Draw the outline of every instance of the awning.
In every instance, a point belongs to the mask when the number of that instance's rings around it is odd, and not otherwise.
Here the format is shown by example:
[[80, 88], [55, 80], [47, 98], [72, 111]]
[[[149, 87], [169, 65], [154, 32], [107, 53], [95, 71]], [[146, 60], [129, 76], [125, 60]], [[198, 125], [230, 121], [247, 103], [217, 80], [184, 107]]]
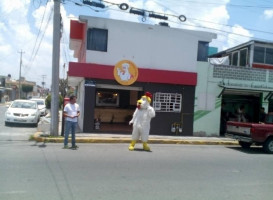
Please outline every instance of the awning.
[[220, 84], [218, 84], [218, 86], [223, 88], [221, 92], [219, 93], [218, 98], [222, 96], [225, 92], [225, 94], [230, 94], [247, 95], [258, 96], [262, 93], [264, 92], [268, 92], [269, 93], [265, 96], [264, 100], [268, 100], [272, 98], [270, 97], [273, 97], [273, 90], [269, 88], [260, 88], [242, 87], [235, 86]]

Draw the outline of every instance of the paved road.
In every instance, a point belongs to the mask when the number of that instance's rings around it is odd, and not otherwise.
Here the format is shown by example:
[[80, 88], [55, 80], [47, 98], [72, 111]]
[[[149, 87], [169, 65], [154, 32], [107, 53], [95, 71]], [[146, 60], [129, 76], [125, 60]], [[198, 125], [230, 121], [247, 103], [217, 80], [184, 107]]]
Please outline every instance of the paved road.
[[208, 200], [229, 199], [238, 200], [245, 199], [252, 200], [257, 199], [272, 200], [273, 175], [272, 171], [273, 159], [272, 155], [264, 154], [260, 148], [254, 149], [249, 152], [242, 152], [239, 147], [184, 145], [152, 145], [153, 152], [136, 151], [132, 152], [128, 151], [128, 144], [81, 144], [79, 150], [65, 150], [61, 148], [62, 144], [48, 144], [18, 141], [10, 141], [0, 145], [1, 156], [0, 167], [1, 174], [0, 189], [0, 199], [41, 200], [54, 199], [58, 200], [97, 199], [109, 200], [116, 199], [142, 199], [146, 200], [155, 199], [162, 200], [169, 199]]
[[1, 124], [0, 131], [0, 199], [9, 200], [49, 200], [95, 200], [100, 199], [105, 200], [122, 199], [143, 200], [178, 200], [182, 199], [191, 200], [217, 200], [221, 199], [228, 200], [256, 199], [271, 200], [273, 195], [273, 174], [272, 170], [273, 162], [273, 156], [264, 153], [261, 148], [253, 148], [248, 151], [243, 151], [239, 146], [187, 145], [173, 145], [151, 144], [152, 152], [143, 152], [139, 143], [137, 146], [137, 150], [133, 152], [128, 151], [128, 144], [80, 144], [79, 150], [62, 149], [62, 144], [46, 143], [38, 143], [27, 140], [27, 131], [32, 132], [36, 128], [22, 127], [3, 127]]
[[32, 126], [26, 125], [18, 125], [8, 126], [8, 127], [4, 125], [4, 114], [7, 109], [4, 104], [0, 104], [0, 140], [1, 142], [6, 141], [12, 141], [10, 140], [17, 141], [25, 141], [29, 139], [30, 135], [33, 135], [37, 130], [37, 128]]

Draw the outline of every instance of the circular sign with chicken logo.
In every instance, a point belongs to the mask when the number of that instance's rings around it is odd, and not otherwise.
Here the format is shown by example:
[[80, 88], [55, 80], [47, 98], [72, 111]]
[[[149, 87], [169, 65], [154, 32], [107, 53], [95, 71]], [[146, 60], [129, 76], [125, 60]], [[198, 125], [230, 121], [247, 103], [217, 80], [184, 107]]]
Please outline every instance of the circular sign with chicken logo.
[[137, 80], [138, 76], [138, 69], [134, 63], [128, 60], [122, 60], [115, 65], [114, 70], [114, 76], [116, 81], [122, 85], [130, 85], [134, 83]]

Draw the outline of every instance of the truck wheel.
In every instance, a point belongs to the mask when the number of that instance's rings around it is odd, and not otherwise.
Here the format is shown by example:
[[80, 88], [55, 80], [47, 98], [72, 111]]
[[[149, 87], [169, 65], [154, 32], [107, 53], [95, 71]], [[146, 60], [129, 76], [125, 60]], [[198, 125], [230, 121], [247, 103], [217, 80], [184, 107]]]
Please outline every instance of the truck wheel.
[[264, 151], [268, 153], [273, 154], [273, 138], [268, 138], [266, 142], [264, 143], [263, 147]]
[[252, 143], [245, 142], [241, 141], [239, 141], [239, 145], [243, 148], [245, 149], [249, 149]]

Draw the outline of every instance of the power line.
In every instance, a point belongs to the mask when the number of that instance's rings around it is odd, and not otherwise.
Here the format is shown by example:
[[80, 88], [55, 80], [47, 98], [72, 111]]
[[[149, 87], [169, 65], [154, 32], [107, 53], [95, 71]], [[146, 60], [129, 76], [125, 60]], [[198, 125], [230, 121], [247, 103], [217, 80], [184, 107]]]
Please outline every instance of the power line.
[[[246, 37], [250, 37], [245, 35], [232, 32], [223, 30], [221, 29], [206, 27], [207, 26], [192, 25], [183, 23], [179, 23], [181, 25], [189, 26], [206, 29], [215, 30], [215, 31], [227, 33], [241, 36]], [[213, 24], [221, 26], [231, 27], [235, 27], [234, 26], [226, 24], [222, 24], [204, 20], [201, 20], [193, 18], [187, 18], [191, 20], [204, 22]], [[273, 32], [265, 31], [258, 30], [249, 28], [243, 28], [250, 31], [253, 31], [268, 34], [273, 34]], [[141, 14], [142, 13], [141, 11], [149, 12], [150, 13], [154, 11], [150, 11], [143, 9], [136, 8], [136, 11], [133, 12], [133, 14], [137, 13]], [[168, 10], [172, 11], [173, 13], [177, 13], [164, 5], [154, 0], [154, 2]], [[179, 16], [172, 14], [160, 13], [156, 12], [159, 14], [166, 16], [179, 17]], [[101, 0], [103, 2], [115, 5], [118, 5], [120, 8], [122, 4], [119, 4], [107, 1]], [[72, 0], [69, 0], [69, 1], [81, 6], [85, 6], [87, 5], [82, 5]], [[165, 21], [167, 21], [178, 24], [178, 23], [177, 23], [173, 21], [168, 18], [166, 19], [165, 17]], [[121, 10], [114, 9], [110, 9], [115, 11], [119, 11]], [[190, 2], [194, 2], [198, 3], [195, 1], [187, 1]], [[242, 6], [240, 5], [236, 5], [237, 7]], [[215, 4], [217, 3], [213, 3], [211, 4]], [[121, 12], [124, 11], [123, 9]], [[91, 6], [86, 6], [89, 7]], [[128, 6], [127, 9], [129, 8]], [[97, 9], [96, 11], [98, 12]], [[182, 21], [181, 19], [180, 21]], [[253, 36], [252, 38], [254, 38]]]
[[43, 34], [40, 40], [37, 48], [36, 49], [35, 53], [31, 62], [30, 65], [31, 67], [31, 65], [35, 59], [40, 48], [40, 46], [44, 37], [46, 31], [48, 27], [50, 21], [52, 17], [53, 12], [53, 8], [51, 8], [50, 14], [46, 25], [45, 26], [45, 30], [44, 28]]
[[271, 6], [265, 5], [248, 5], [232, 4], [228, 3], [228, 4], [215, 3], [204, 1], [181, 1], [182, 5], [184, 3], [188, 3], [186, 2], [191, 3], [199, 4], [212, 5], [225, 5], [229, 7], [233, 7], [248, 8], [255, 8], [268, 9], [272, 9], [273, 7], [273, 6], [269, 5]]
[[[218, 34], [227, 37], [227, 36], [232, 40], [237, 41], [235, 42], [240, 43], [239, 41], [231, 37], [234, 36], [246, 37], [244, 38], [253, 39], [266, 41], [270, 41], [258, 37], [254, 37], [251, 35], [247, 34], [241, 34], [237, 32], [233, 32], [232, 30], [226, 30], [222, 28], [232, 28], [237, 27], [227, 24], [223, 24], [204, 20], [200, 19], [191, 18], [187, 18], [187, 22], [183, 23], [182, 24], [180, 19], [180, 22], [172, 20], [171, 17], [178, 17], [177, 12], [172, 10], [164, 5], [155, 0], [153, 1], [162, 7], [165, 8], [165, 11], [170, 11], [175, 14], [163, 13], [156, 12], [158, 13], [156, 14], [161, 14], [164, 16], [171, 16], [167, 19], [163, 21], [166, 21], [177, 24], [181, 26], [187, 26], [204, 29], [207, 30], [212, 30]], [[126, 9], [122, 9], [122, 6], [124, 3], [119, 4], [108, 1], [101, 0], [100, 2], [109, 3], [107, 4], [115, 5], [121, 9], [110, 8], [110, 6], [106, 7], [103, 9], [94, 9], [89, 6], [75, 2], [75, 0], [69, 0], [69, 1], [74, 3], [75, 5], [82, 6], [89, 8], [96, 12], [104, 12], [108, 10], [112, 10], [118, 12], [122, 12], [128, 14], [133, 14], [135, 13], [126, 12], [127, 9], [129, 9], [129, 5], [125, 6]], [[242, 27], [243, 29], [251, 32], [255, 32], [260, 33], [273, 35], [273, 32], [266, 31], [249, 28]], [[218, 28], [216, 27], [209, 27], [209, 25], [198, 25], [198, 21], [206, 23], [208, 23], [220, 26], [222, 26]], [[254, 8], [257, 6], [249, 5], [246, 7], [243, 5], [231, 5], [235, 7], [248, 8]], [[146, 9], [135, 8], [139, 11], [144, 11], [149, 13], [154, 11], [144, 10]], [[273, 6], [262, 6], [264, 7], [268, 7], [273, 8]], [[192, 24], [189, 24], [190, 21], [192, 21]], [[146, 15], [142, 17], [146, 17], [148, 15]], [[138, 12], [141, 13], [143, 12]]]
[[44, 90], [44, 87], [46, 83], [45, 84], [44, 80], [46, 77], [46, 75], [41, 75], [43, 80], [41, 84], [42, 84]]
[[[232, 25], [226, 24], [217, 23], [205, 20], [193, 18], [189, 18], [189, 17], [186, 19], [191, 20], [197, 21], [204, 22], [217, 25], [225, 26], [229, 27], [233, 27]], [[250, 31], [261, 32], [259, 33], [273, 34], [273, 32], [263, 31], [255, 29], [245, 27], [243, 28]], [[171, 12], [176, 13], [176, 11], [170, 9], [161, 3], [160, 4], [157, 0], [153, 0], [155, 3], [165, 8], [166, 9], [170, 10]], [[183, 1], [183, 2], [187, 2], [186, 1]], [[188, 2], [189, 2], [191, 1], [187, 1]], [[201, 1], [200, 3], [202, 3]]]
[[30, 64], [32, 61], [33, 57], [37, 42], [38, 38], [40, 34], [41, 30], [45, 15], [47, 7], [48, 4], [46, 4], [43, 14], [39, 29], [36, 39], [34, 45], [31, 55], [30, 60]]

